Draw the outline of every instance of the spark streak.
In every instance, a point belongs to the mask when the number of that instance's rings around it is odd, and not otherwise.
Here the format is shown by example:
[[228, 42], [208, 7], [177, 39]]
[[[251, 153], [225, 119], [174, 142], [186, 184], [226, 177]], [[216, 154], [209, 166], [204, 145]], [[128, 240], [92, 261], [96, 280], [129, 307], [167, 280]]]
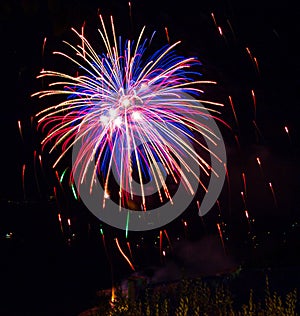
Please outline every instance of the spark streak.
[[119, 244], [119, 242], [117, 238], [115, 238], [115, 241], [118, 249], [124, 258], [128, 263], [132, 270], [135, 271], [135, 269], [133, 265], [129, 259], [126, 255], [121, 248]]
[[274, 203], [277, 209], [278, 206], [276, 197], [273, 186], [271, 182], [269, 182], [269, 187], [271, 191]]

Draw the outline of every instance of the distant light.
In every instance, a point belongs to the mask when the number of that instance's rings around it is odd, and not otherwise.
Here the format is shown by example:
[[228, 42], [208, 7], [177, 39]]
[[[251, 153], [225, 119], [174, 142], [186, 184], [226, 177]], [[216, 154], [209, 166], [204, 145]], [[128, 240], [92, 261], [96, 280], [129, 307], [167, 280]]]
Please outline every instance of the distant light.
[[222, 30], [220, 26], [218, 26], [218, 30], [221, 36], [223, 35], [223, 34]]
[[256, 158], [259, 165], [261, 165], [261, 163], [259, 157]]
[[7, 238], [5, 239], [11, 239], [13, 234], [12, 233], [12, 232], [8, 233], [7, 233], [5, 237]]

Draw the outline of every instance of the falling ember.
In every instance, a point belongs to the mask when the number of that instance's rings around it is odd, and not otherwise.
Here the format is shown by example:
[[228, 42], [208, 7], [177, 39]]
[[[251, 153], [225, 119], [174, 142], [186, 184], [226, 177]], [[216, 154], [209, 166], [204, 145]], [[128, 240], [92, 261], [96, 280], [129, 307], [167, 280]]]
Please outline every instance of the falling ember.
[[260, 72], [258, 62], [256, 57], [253, 57], [254, 63], [255, 63], [256, 69], [259, 75]]
[[115, 287], [112, 287], [111, 300], [112, 303], [114, 303], [115, 299]]
[[129, 250], [130, 256], [132, 259], [133, 257], [133, 256], [130, 243], [131, 242], [127, 241], [127, 246]]
[[238, 122], [237, 116], [236, 113], [232, 99], [232, 98], [230, 95], [228, 96], [231, 108], [234, 115], [234, 116], [237, 126], [239, 125]]
[[170, 40], [169, 36], [168, 29], [169, 28], [165, 27], [165, 31], [168, 43], [170, 44]]
[[41, 167], [42, 167], [42, 159], [40, 154], [38, 157]]
[[216, 201], [216, 202], [218, 209], [218, 215], [221, 219], [221, 209], [219, 200]]
[[165, 258], [166, 254], [166, 253], [164, 249], [162, 253]]
[[258, 137], [262, 137], [262, 134], [260, 130], [257, 125], [256, 121], [254, 119], [252, 122], [254, 126], [256, 131], [258, 132], [256, 133], [260, 136]]
[[254, 118], [256, 121], [256, 98], [254, 90], [252, 88], [251, 93], [253, 102], [254, 110]]
[[241, 195], [243, 202], [243, 203], [246, 209], [246, 202], [245, 195], [243, 191], [241, 191]]
[[269, 186], [273, 197], [274, 203], [277, 209], [278, 206], [277, 201], [274, 190], [273, 186], [271, 182], [269, 182]]
[[182, 220], [182, 221], [184, 227], [184, 231], [185, 237], [187, 240], [188, 234], [188, 225], [186, 221]]
[[135, 271], [135, 269], [133, 265], [129, 259], [126, 255], [122, 250], [119, 244], [119, 242], [117, 238], [115, 238], [115, 241], [118, 249], [124, 258], [128, 263], [132, 270]]
[[[67, 219], [68, 229], [68, 233], [70, 237], [72, 236], [71, 223], [71, 222], [70, 218]], [[70, 240], [71, 239], [67, 240], [70, 241]]]
[[219, 214], [221, 214], [221, 209], [219, 200], [217, 200], [216, 203], [218, 207]]
[[256, 158], [256, 159], [259, 166], [261, 167], [261, 162], [259, 157]]
[[222, 30], [220, 26], [218, 26], [218, 30], [221, 36], [223, 36], [223, 34]]
[[289, 141], [291, 144], [291, 139], [288, 127], [286, 126], [284, 126], [284, 129], [287, 135], [288, 135]]
[[162, 234], [162, 230], [160, 230], [159, 239], [159, 243], [160, 247], [159, 245], [160, 251], [160, 258], [162, 255], [162, 245], [163, 239], [162, 241], [163, 235]]
[[19, 119], [18, 122], [18, 126], [19, 132], [22, 140], [23, 142], [23, 137], [21, 125], [21, 121]]
[[133, 21], [132, 10], [132, 6], [131, 2], [128, 2], [129, 14], [130, 21], [131, 31], [133, 31]]
[[42, 56], [44, 56], [45, 51], [45, 47], [47, 39], [47, 37], [45, 37], [43, 42], [42, 51]]
[[240, 148], [240, 144], [239, 140], [238, 135], [235, 135], [234, 137], [237, 144], [238, 148]]
[[58, 204], [57, 191], [55, 185], [53, 188], [54, 199], [55, 198], [57, 204]]
[[257, 162], [262, 176], [264, 177], [264, 173], [262, 167], [261, 161], [259, 157], [257, 157], [256, 160]]
[[250, 57], [250, 58], [253, 63], [253, 57], [251, 52], [249, 48], [247, 47], [245, 48], [247, 52]]
[[243, 171], [242, 176], [243, 184], [245, 195], [246, 197], [247, 195], [247, 191], [246, 178], [245, 174]]
[[22, 169], [22, 181], [23, 197], [25, 201], [26, 199], [25, 184], [25, 176], [26, 164], [23, 164]]
[[62, 214], [58, 213], [58, 217], [60, 228], [62, 233], [65, 233], [63, 231], [62, 220], [61, 215]]
[[129, 10], [129, 15], [131, 19], [132, 17], [132, 9], [131, 2], [128, 2]]
[[248, 233], [249, 235], [251, 231], [251, 227], [249, 218], [249, 214], [246, 208], [245, 210], [245, 215], [247, 220], [248, 226]]
[[255, 68], [255, 72], [256, 71], [259, 73], [258, 63], [256, 57], [253, 56], [249, 48], [247, 47], [246, 46], [246, 50], [252, 62], [253, 66]]
[[217, 26], [218, 28], [215, 17], [213, 12], [212, 11], [211, 15], [214, 23], [217, 29]]
[[57, 170], [56, 169], [55, 174], [57, 179], [60, 184], [60, 177]]
[[289, 131], [287, 126], [284, 127], [284, 128], [287, 134], [289, 134]]
[[225, 246], [223, 238], [223, 236], [220, 225], [221, 224], [217, 223], [217, 227], [218, 229], [219, 235], [222, 245], [225, 255], [226, 253]]
[[172, 245], [168, 234], [166, 229], [164, 229], [164, 233], [168, 241], [170, 249], [172, 250]]

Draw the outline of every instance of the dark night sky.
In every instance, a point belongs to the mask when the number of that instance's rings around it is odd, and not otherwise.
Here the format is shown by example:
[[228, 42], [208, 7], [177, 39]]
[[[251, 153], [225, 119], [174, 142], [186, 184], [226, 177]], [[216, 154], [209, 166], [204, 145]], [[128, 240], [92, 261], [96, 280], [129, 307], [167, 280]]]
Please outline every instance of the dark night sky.
[[[228, 154], [235, 153], [229, 161], [229, 167], [232, 161], [232, 180], [239, 178], [236, 160], [249, 169], [249, 175], [255, 171], [248, 165], [256, 154], [266, 155], [269, 172], [280, 187], [285, 202], [297, 195], [298, 153], [297, 149], [299, 144], [297, 120], [298, 114], [297, 90], [299, 82], [297, 75], [299, 65], [296, 41], [299, 30], [297, 23], [297, 8], [287, 4], [255, 1], [247, 2], [231, 1], [187, 2], [175, 4], [171, 1], [155, 2], [135, 1], [132, 6], [133, 26], [130, 26], [127, 1], [76, 1], [10, 1], [2, 2], [1, 13], [2, 106], [1, 136], [3, 134], [1, 199], [22, 199], [21, 171], [23, 163], [27, 164], [26, 184], [29, 188], [34, 186], [33, 167], [33, 151], [39, 148], [38, 141], [34, 131], [30, 126], [30, 118], [41, 106], [37, 99], [32, 99], [29, 95], [41, 88], [41, 82], [34, 78], [42, 67], [55, 68], [51, 52], [62, 48], [61, 40], [72, 38], [70, 27], [80, 28], [86, 20], [86, 32], [94, 36], [93, 28], [98, 27], [97, 13], [98, 9], [105, 16], [114, 15], [117, 29], [124, 36], [133, 36], [137, 34], [143, 25], [147, 25], [150, 33], [155, 29], [164, 42], [164, 26], [168, 27], [171, 41], [182, 40], [181, 50], [184, 55], [196, 55], [203, 64], [202, 70], [206, 78], [218, 81], [218, 87], [207, 90], [207, 97], [225, 103], [223, 118], [232, 125], [233, 133], [237, 132], [228, 101], [228, 95], [233, 95], [240, 124], [240, 140], [242, 147], [242, 154], [236, 158], [233, 137], [229, 133], [227, 138]], [[252, 122], [251, 88], [255, 90], [257, 101], [257, 123], [263, 136], [257, 142]], [[249, 47], [258, 60], [261, 74], [257, 76], [244, 47]], [[226, 41], [218, 34], [210, 15], [213, 12], [226, 37]], [[292, 149], [283, 130], [284, 125], [288, 124], [293, 144]], [[17, 125], [17, 120], [21, 120], [24, 140], [22, 144]], [[44, 37], [47, 37], [45, 56], [41, 57]], [[234, 32], [234, 37], [226, 21], [229, 20]]]
[[[51, 235], [54, 219], [49, 214], [41, 216], [34, 210], [26, 220], [26, 213], [19, 217], [20, 211], [6, 205], [8, 200], [19, 201], [23, 199], [21, 176], [22, 164], [27, 163], [25, 183], [29, 199], [34, 200], [38, 199], [33, 171], [33, 150], [39, 150], [37, 135], [30, 125], [30, 117], [42, 106], [29, 96], [41, 87], [40, 82], [35, 78], [42, 67], [55, 68], [51, 52], [62, 48], [61, 41], [72, 36], [70, 27], [80, 28], [85, 20], [87, 34], [95, 34], [94, 29], [99, 26], [97, 19], [98, 7], [106, 19], [112, 14], [119, 34], [130, 37], [136, 35], [144, 24], [152, 31], [156, 30], [161, 41], [165, 44], [164, 27], [168, 27], [171, 41], [182, 40], [181, 54], [197, 56], [203, 64], [202, 71], [206, 78], [218, 81], [218, 87], [207, 90], [207, 97], [225, 103], [224, 118], [240, 136], [241, 149], [238, 150], [231, 132], [224, 130], [224, 137], [226, 141], [230, 176], [232, 209], [235, 216], [243, 208], [240, 193], [242, 189], [241, 172], [246, 172], [248, 189], [248, 206], [255, 218], [260, 218], [262, 226], [274, 221], [277, 228], [282, 220], [293, 221], [299, 218], [299, 174], [299, 95], [299, 50], [298, 45], [300, 12], [296, 4], [285, 1], [241, 1], [235, 0], [195, 1], [132, 1], [133, 27], [130, 22], [127, 1], [57, 0], [40, 1], [36, 0], [20, 1], [2, 0], [0, 5], [1, 75], [1, 131], [2, 139], [1, 160], [2, 171], [0, 197], [1, 201], [0, 228], [1, 239], [12, 227], [19, 229], [25, 241], [28, 231], [44, 232], [40, 222], [46, 226], [44, 234]], [[256, 161], [257, 156], [261, 157], [267, 182], [272, 181], [276, 192], [279, 208], [274, 208], [271, 193], [261, 176]], [[251, 88], [255, 90], [257, 101], [257, 120], [262, 136], [257, 139], [252, 122]], [[235, 101], [240, 128], [237, 132], [228, 100], [230, 94]], [[261, 73], [258, 77], [244, 47], [249, 47], [258, 60]], [[226, 40], [220, 36], [213, 23], [210, 12], [214, 12], [218, 24], [222, 27]], [[228, 203], [227, 188], [226, 184], [220, 199]], [[17, 123], [18, 119], [22, 122], [23, 142], [20, 136]], [[47, 37], [45, 56], [41, 57], [44, 37]], [[290, 128], [291, 144], [284, 130], [285, 124]], [[234, 30], [234, 36], [227, 23], [228, 18]], [[99, 38], [90, 38], [90, 42], [96, 43]], [[45, 196], [50, 194], [45, 184]], [[45, 179], [39, 174], [41, 183]], [[60, 233], [55, 226], [55, 234]], [[51, 223], [47, 224], [48, 216]]]

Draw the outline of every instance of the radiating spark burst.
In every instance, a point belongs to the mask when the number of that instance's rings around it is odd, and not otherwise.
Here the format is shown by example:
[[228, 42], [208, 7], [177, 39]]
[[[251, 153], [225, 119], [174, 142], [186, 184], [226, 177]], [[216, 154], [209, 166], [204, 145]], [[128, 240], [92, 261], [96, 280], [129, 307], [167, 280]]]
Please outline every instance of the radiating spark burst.
[[[123, 206], [133, 195], [132, 185], [134, 168], [136, 168], [141, 189], [142, 209], [146, 211], [146, 194], [143, 190], [144, 177], [150, 176], [154, 182], [161, 202], [165, 199], [172, 200], [164, 175], [169, 175], [175, 182], [180, 179], [191, 194], [195, 193], [189, 183], [187, 172], [197, 178], [201, 186], [206, 189], [199, 176], [194, 173], [185, 162], [184, 156], [192, 158], [207, 176], [215, 172], [204, 158], [200, 154], [190, 150], [188, 143], [193, 143], [220, 160], [196, 135], [200, 135], [208, 142], [217, 143], [217, 138], [213, 131], [203, 123], [191, 117], [201, 115], [204, 119], [215, 118], [210, 112], [220, 113], [215, 109], [209, 109], [209, 114], [202, 103], [219, 106], [224, 104], [196, 99], [196, 104], [191, 102], [186, 95], [198, 96], [203, 92], [198, 86], [205, 83], [215, 84], [217, 82], [194, 80], [201, 75], [192, 68], [201, 64], [195, 57], [185, 58], [176, 55], [175, 48], [181, 41], [165, 46], [146, 59], [145, 52], [150, 42], [144, 38], [145, 26], [141, 31], [136, 42], [129, 40], [123, 42], [121, 38], [117, 39], [113, 20], [111, 16], [112, 41], [110, 40], [101, 14], [100, 19], [102, 28], [98, 30], [107, 52], [99, 55], [81, 32], [72, 29], [81, 41], [79, 45], [64, 42], [75, 54], [76, 58], [61, 52], [54, 52], [70, 61], [79, 68], [76, 76], [51, 70], [42, 70], [38, 78], [48, 77], [59, 80], [49, 84], [49, 89], [32, 94], [40, 98], [58, 95], [66, 97], [63, 101], [37, 113], [38, 125], [46, 135], [42, 142], [42, 148], [51, 143], [50, 153], [59, 148], [60, 154], [53, 165], [54, 169], [75, 144], [81, 145], [70, 176], [78, 172], [80, 183], [86, 181], [87, 170], [95, 157], [96, 163], [90, 185], [90, 193], [97, 177], [102, 177], [104, 192], [108, 192], [110, 175], [116, 172], [119, 186], [119, 204]], [[73, 194], [77, 197], [71, 184]], [[102, 203], [105, 207], [105, 196]]]

